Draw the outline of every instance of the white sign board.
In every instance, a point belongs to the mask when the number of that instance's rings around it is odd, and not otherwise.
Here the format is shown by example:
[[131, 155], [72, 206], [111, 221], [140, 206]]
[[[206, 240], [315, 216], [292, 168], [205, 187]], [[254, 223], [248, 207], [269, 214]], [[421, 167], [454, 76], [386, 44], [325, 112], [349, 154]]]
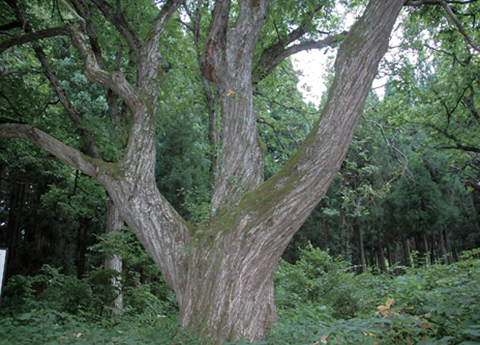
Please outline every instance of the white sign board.
[[0, 248], [0, 306], [1, 304], [2, 293], [3, 287], [3, 283], [5, 274], [6, 266], [7, 249], [4, 249]]

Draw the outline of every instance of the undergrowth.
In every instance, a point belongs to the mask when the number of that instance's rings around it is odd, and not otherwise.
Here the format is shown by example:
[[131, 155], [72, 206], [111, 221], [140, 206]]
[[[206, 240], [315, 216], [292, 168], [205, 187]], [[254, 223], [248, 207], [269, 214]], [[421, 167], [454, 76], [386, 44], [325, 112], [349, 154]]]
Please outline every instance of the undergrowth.
[[[418, 268], [396, 267], [388, 275], [370, 271], [359, 275], [355, 274], [346, 262], [331, 257], [328, 253], [310, 246], [302, 251], [301, 259], [294, 265], [280, 261], [275, 277], [277, 310], [278, 318], [269, 337], [256, 344], [399, 344], [460, 344], [467, 345], [480, 344], [480, 269], [479, 250], [464, 253], [461, 261], [450, 265], [437, 264]], [[206, 340], [200, 339], [178, 328], [179, 318], [173, 294], [159, 278], [142, 284], [138, 279], [124, 288], [124, 309], [121, 313], [109, 307], [118, 292], [108, 283], [113, 273], [99, 268], [82, 279], [61, 274], [59, 269], [45, 266], [41, 274], [34, 277], [16, 276], [10, 279], [4, 290], [0, 320], [0, 344], [133, 344], [209, 344]], [[249, 340], [245, 339], [234, 344], [247, 344]], [[401, 276], [393, 275], [400, 270], [404, 272]]]

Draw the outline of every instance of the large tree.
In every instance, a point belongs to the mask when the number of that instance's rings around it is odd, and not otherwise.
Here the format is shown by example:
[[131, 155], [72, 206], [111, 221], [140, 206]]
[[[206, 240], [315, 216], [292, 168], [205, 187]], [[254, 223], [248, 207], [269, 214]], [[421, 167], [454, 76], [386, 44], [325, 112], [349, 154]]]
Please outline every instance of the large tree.
[[[180, 311], [181, 325], [209, 337], [216, 343], [244, 336], [256, 341], [264, 336], [268, 325], [275, 321], [273, 274], [278, 261], [292, 237], [325, 194], [346, 155], [380, 61], [387, 50], [390, 34], [405, 0], [370, 0], [361, 16], [348, 32], [323, 33], [315, 25], [326, 21], [335, 4], [333, 0], [307, 3], [292, 1], [291, 12], [296, 14], [297, 23], [269, 21], [276, 38], [257, 42], [268, 20], [278, 15], [284, 2], [274, 3], [279, 10], [269, 11], [269, 0], [217, 0], [214, 4], [186, 3], [182, 0], [165, 0], [144, 35], [137, 27], [141, 18], [132, 23], [125, 12], [132, 10], [121, 1], [93, 0], [59, 0], [76, 20], [48, 28], [26, 19], [27, 1], [4, 0], [16, 18], [0, 27], [5, 38], [0, 44], [0, 54], [13, 47], [30, 43], [50, 83], [83, 142], [84, 151], [68, 145], [42, 130], [29, 124], [3, 119], [0, 129], [0, 138], [21, 138], [34, 143], [85, 174], [97, 179], [106, 190], [122, 217], [133, 230], [161, 270], [166, 282], [175, 291]], [[155, 181], [155, 143], [158, 95], [164, 73], [159, 41], [165, 30], [167, 22], [183, 3], [192, 20], [186, 25], [193, 34], [199, 55], [198, 60], [212, 117], [218, 100], [221, 111], [222, 145], [220, 170], [215, 174], [210, 221], [197, 227], [187, 223], [158, 191]], [[257, 122], [252, 103], [254, 86], [287, 57], [301, 50], [318, 48], [341, 42], [335, 64], [335, 76], [322, 114], [301, 146], [280, 171], [264, 182], [264, 151], [256, 129]], [[85, 78], [104, 88], [113, 123], [128, 125], [128, 135], [114, 127], [119, 143], [125, 136], [129, 139], [119, 154], [111, 158], [99, 149], [92, 129], [84, 125], [82, 115], [72, 104], [57, 77], [39, 41], [56, 36], [67, 36], [83, 60]], [[105, 63], [99, 33], [100, 22], [106, 30], [116, 29], [123, 44], [128, 46], [129, 73], [122, 73], [121, 64]], [[120, 116], [119, 103], [119, 96], [131, 116]], [[122, 60], [122, 44], [116, 60]], [[410, 1], [410, 5], [419, 5], [423, 1]], [[202, 24], [206, 17], [210, 25]]]

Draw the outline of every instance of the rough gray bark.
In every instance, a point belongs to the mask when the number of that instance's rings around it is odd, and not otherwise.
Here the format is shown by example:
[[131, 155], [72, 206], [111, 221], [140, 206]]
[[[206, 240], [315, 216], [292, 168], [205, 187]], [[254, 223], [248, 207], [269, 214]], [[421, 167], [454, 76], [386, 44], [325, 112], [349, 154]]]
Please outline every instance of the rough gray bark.
[[220, 96], [223, 132], [222, 166], [213, 197], [214, 216], [209, 225], [196, 229], [185, 222], [157, 190], [154, 177], [157, 85], [162, 75], [158, 42], [165, 23], [180, 4], [181, 0], [169, 0], [164, 5], [143, 42], [113, 8], [102, 0], [93, 1], [123, 36], [137, 57], [137, 82], [134, 88], [120, 72], [109, 72], [99, 64], [83, 32], [72, 26], [62, 29], [62, 34], [67, 31], [84, 62], [86, 77], [92, 82], [107, 87], [120, 96], [132, 113], [127, 151], [118, 163], [108, 163], [82, 154], [32, 126], [20, 124], [0, 126], [0, 138], [22, 138], [33, 142], [84, 173], [96, 178], [106, 189], [122, 217], [137, 235], [162, 272], [166, 281], [175, 292], [180, 310], [181, 325], [211, 338], [215, 344], [245, 336], [257, 341], [267, 334], [267, 326], [276, 320], [273, 277], [278, 260], [294, 234], [323, 197], [339, 169], [348, 149], [359, 120], [380, 60], [387, 50], [389, 36], [403, 3], [397, 0], [371, 0], [364, 14], [352, 28], [341, 45], [335, 65], [336, 74], [327, 103], [319, 119], [301, 147], [280, 171], [267, 181], [263, 182], [263, 149], [258, 137], [252, 102], [252, 76], [253, 52], [268, 6], [268, 0], [238, 0], [238, 14], [235, 25], [229, 25], [230, 0], [217, 0], [206, 40], [202, 66], [203, 76], [216, 84]]

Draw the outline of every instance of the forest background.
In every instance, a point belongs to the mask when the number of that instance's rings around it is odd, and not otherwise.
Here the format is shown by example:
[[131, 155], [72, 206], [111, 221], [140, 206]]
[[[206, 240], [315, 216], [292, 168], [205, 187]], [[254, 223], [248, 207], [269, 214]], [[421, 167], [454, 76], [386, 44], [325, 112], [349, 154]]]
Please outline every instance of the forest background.
[[[361, 303], [353, 287], [354, 273], [369, 277], [371, 285], [385, 286], [384, 274], [414, 276], [407, 287], [391, 289], [400, 295], [424, 281], [445, 279], [453, 273], [437, 264], [449, 264], [456, 269], [461, 284], [471, 284], [478, 275], [474, 249], [480, 247], [480, 173], [479, 102], [480, 74], [477, 48], [474, 43], [478, 35], [478, 3], [449, 3], [454, 18], [440, 6], [407, 7], [395, 34], [402, 38], [394, 52], [382, 61], [379, 76], [389, 78], [382, 99], [372, 89], [348, 154], [328, 192], [287, 247], [277, 273], [277, 304], [285, 310], [297, 310], [310, 302], [313, 309], [327, 306], [328, 311], [312, 311], [312, 315], [332, 314], [334, 319], [350, 319], [384, 303], [383, 313], [395, 307], [386, 292], [367, 305]], [[101, 318], [118, 314], [119, 309], [111, 306], [114, 300], [123, 304], [125, 314], [141, 315], [148, 318], [175, 314], [175, 299], [165, 284], [158, 270], [128, 227], [122, 224], [113, 233], [107, 212], [109, 197], [99, 183], [26, 141], [5, 139], [0, 145], [1, 164], [0, 169], [0, 247], [8, 247], [7, 284], [2, 304], [2, 312], [12, 324], [4, 324], [5, 333], [13, 324], [38, 318], [43, 322], [49, 318], [75, 318]], [[161, 41], [164, 74], [158, 98], [155, 179], [161, 193], [188, 222], [198, 225], [209, 221], [212, 179], [220, 152], [219, 141], [212, 141], [212, 133], [219, 131], [218, 125], [212, 127], [208, 93], [199, 71], [198, 47], [192, 38], [191, 15], [186, 7], [181, 15], [175, 13]], [[117, 133], [123, 133], [130, 115], [121, 103], [118, 121], [112, 121], [108, 112], [108, 96], [103, 89], [89, 83], [83, 73], [83, 63], [67, 38], [57, 37], [40, 42], [59, 84], [80, 116], [82, 124], [76, 128], [64, 120], [64, 108], [37, 51], [27, 44], [4, 51], [0, 58], [0, 104], [2, 123], [28, 123], [40, 127], [65, 143], [81, 148], [81, 130], [92, 133], [107, 160], [114, 161], [123, 154], [124, 144]], [[306, 102], [297, 88], [299, 73], [288, 58], [255, 86], [253, 99], [258, 132], [265, 149], [265, 180], [277, 172], [300, 146], [314, 125], [327, 99], [326, 92], [319, 106]], [[76, 17], [60, 2], [44, 3], [32, 1], [24, 4], [29, 23], [41, 26], [45, 23], [74, 21]], [[108, 49], [103, 53], [107, 63], [130, 74], [128, 60], [112, 53], [123, 43], [104, 22], [105, 29], [97, 33], [99, 41]], [[148, 2], [123, 3], [122, 10], [139, 31], [158, 10]], [[343, 32], [340, 16], [362, 14], [362, 1], [349, 3], [340, 13], [332, 7], [330, 20], [332, 32]], [[7, 39], [16, 15], [6, 1], [0, 4], [1, 36]], [[457, 343], [478, 340], [478, 330], [467, 322]], [[121, 284], [112, 285], [112, 261], [123, 261]], [[418, 341], [425, 341], [433, 329], [431, 321], [415, 324], [423, 330]], [[395, 334], [397, 340], [415, 336], [418, 328], [408, 334]], [[295, 3], [279, 3], [285, 11], [294, 11]], [[81, 339], [86, 332], [70, 330], [75, 336], [67, 341]], [[322, 333], [307, 331], [307, 343]], [[438, 314], [455, 318], [461, 311], [444, 312]], [[339, 42], [333, 42], [321, 49], [335, 50]], [[334, 290], [339, 291], [327, 301], [321, 299]], [[477, 315], [478, 305], [473, 304], [469, 315]], [[467, 264], [456, 266], [462, 257], [467, 254]], [[327, 86], [333, 82], [333, 61]], [[283, 319], [300, 321], [286, 312]], [[352, 298], [348, 303], [340, 296], [345, 293]], [[54, 309], [60, 314], [52, 316], [45, 311]], [[317, 320], [313, 322], [317, 326], [328, 320]], [[364, 335], [363, 342], [376, 339]], [[125, 299], [117, 301], [119, 291]], [[357, 331], [365, 325], [353, 325]]]

